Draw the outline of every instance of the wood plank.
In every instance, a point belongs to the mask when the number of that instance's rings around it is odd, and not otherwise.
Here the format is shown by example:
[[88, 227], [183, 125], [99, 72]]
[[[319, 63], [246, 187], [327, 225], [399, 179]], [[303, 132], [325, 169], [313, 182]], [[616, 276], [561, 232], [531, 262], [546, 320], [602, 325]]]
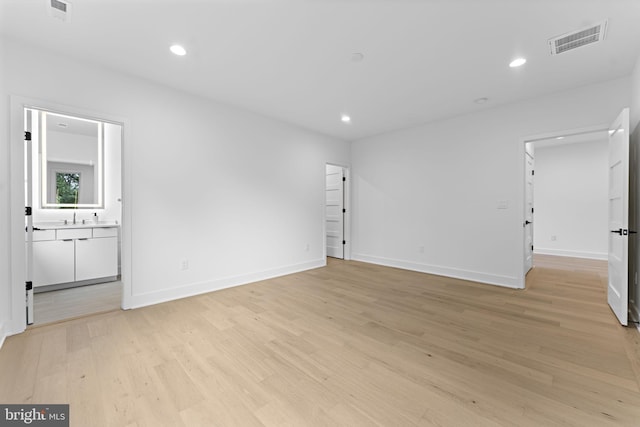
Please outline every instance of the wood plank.
[[0, 352], [0, 401], [10, 403], [70, 403], [72, 425], [143, 426], [167, 425], [326, 426], [338, 425], [419, 426], [500, 425], [633, 426], [640, 418], [640, 335], [635, 328], [622, 328], [606, 304], [606, 262], [536, 256], [524, 290], [515, 290], [363, 263], [330, 259], [326, 267], [131, 311], [117, 311], [31, 328], [25, 334], [8, 338]]

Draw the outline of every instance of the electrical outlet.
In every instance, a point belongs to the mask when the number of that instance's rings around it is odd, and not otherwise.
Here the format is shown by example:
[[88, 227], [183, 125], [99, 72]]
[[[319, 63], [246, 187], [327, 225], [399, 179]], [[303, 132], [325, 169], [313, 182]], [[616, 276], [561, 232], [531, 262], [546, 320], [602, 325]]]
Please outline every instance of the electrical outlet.
[[552, 235], [550, 239], [551, 241], [555, 241], [557, 240], [557, 236], [556, 235]]
[[180, 262], [180, 269], [183, 270], [188, 270], [189, 266], [189, 261], [186, 259], [182, 259]]

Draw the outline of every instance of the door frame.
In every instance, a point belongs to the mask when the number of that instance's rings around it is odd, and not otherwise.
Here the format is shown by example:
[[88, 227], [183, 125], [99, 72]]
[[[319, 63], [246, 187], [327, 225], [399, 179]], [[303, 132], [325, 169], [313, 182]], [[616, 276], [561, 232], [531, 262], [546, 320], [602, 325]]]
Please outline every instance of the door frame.
[[520, 215], [520, 220], [519, 225], [523, 231], [520, 234], [520, 252], [521, 272], [519, 280], [518, 288], [524, 289], [526, 286], [526, 267], [524, 259], [525, 255], [524, 245], [526, 240], [526, 228], [523, 226], [526, 218], [526, 200], [525, 196], [526, 188], [526, 155], [525, 144], [555, 138], [572, 136], [596, 132], [607, 132], [609, 129], [609, 124], [601, 124], [597, 125], [551, 132], [521, 137], [518, 146], [521, 181], [521, 189], [519, 199], [519, 205], [521, 210]]
[[339, 167], [343, 167], [344, 175], [346, 179], [344, 187], [344, 206], [345, 212], [343, 220], [344, 220], [344, 239], [346, 242], [344, 246], [344, 260], [351, 260], [351, 176], [350, 166], [345, 164], [330, 162], [326, 162], [323, 166], [323, 185], [322, 220], [323, 257], [326, 263], [327, 254], [326, 243], [326, 166], [330, 165]]
[[[525, 206], [524, 214], [525, 218], [523, 225], [525, 238], [524, 253], [524, 265], [525, 277], [533, 267], [533, 259], [534, 227], [534, 216], [533, 207], [535, 202], [533, 193], [534, 189], [535, 153], [535, 147], [533, 143], [527, 142], [525, 145], [524, 161], [525, 161]], [[530, 175], [529, 172], [528, 157], [531, 156], [532, 166]], [[529, 241], [531, 246], [530, 253], [531, 253], [530, 264], [527, 262], [529, 253]], [[530, 197], [531, 201], [531, 213], [529, 213], [528, 201]], [[531, 188], [527, 184], [528, 180], [531, 180]], [[531, 219], [529, 224], [526, 223], [530, 217]], [[528, 224], [530, 227], [526, 228]], [[530, 190], [531, 194], [528, 194]]]
[[122, 215], [120, 227], [121, 233], [121, 278], [123, 285], [121, 308], [126, 309], [131, 308], [132, 282], [132, 266], [131, 209], [132, 191], [131, 179], [132, 165], [128, 160], [132, 158], [130, 123], [127, 118], [107, 113], [93, 111], [88, 109], [68, 106], [41, 99], [10, 95], [10, 142], [9, 146], [10, 168], [10, 234], [11, 300], [10, 307], [11, 311], [7, 334], [11, 335], [23, 332], [26, 328], [25, 274], [26, 264], [24, 233], [25, 173], [24, 142], [24, 108], [30, 108], [53, 111], [65, 114], [93, 119], [122, 126], [121, 172], [122, 176]]

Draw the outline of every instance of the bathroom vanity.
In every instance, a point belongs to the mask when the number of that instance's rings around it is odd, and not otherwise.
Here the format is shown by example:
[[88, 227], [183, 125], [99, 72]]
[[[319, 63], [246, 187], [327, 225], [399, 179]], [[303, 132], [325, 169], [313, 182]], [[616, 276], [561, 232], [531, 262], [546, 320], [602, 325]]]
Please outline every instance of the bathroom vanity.
[[33, 240], [33, 285], [36, 292], [105, 282], [117, 280], [118, 272], [118, 239], [119, 227], [116, 223], [108, 222], [69, 224], [65, 225], [61, 222], [55, 223], [34, 223]]

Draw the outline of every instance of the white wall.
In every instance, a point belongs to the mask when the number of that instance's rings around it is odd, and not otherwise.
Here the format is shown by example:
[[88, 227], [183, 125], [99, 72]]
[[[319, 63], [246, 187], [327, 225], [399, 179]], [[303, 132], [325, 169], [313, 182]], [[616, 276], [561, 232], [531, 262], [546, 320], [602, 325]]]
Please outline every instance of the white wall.
[[[130, 295], [125, 295], [131, 308], [323, 265], [324, 257], [323, 211], [325, 168], [327, 162], [349, 164], [349, 147], [347, 143], [283, 123], [144, 81], [7, 40], [5, 68], [8, 92], [126, 118], [124, 160], [125, 231], [130, 233], [129, 243], [124, 242], [123, 255], [131, 254]], [[7, 112], [0, 117], [0, 129], [7, 129]], [[189, 270], [180, 270], [181, 260], [188, 260]], [[2, 153], [6, 152], [7, 138], [3, 134]], [[12, 212], [19, 214], [20, 206], [12, 206]], [[21, 256], [18, 250], [12, 254], [15, 261]], [[3, 283], [2, 293], [7, 295], [7, 284]], [[19, 183], [12, 190], [19, 191]]]
[[608, 143], [607, 138], [595, 141], [539, 147], [535, 146], [534, 204], [534, 253], [607, 260], [608, 248], [608, 210], [607, 206], [608, 194]]
[[11, 280], [10, 246], [11, 242], [9, 237], [10, 229], [10, 195], [9, 191], [10, 173], [9, 148], [7, 143], [10, 131], [7, 125], [9, 112], [8, 108], [9, 102], [5, 85], [4, 69], [7, 61], [4, 52], [4, 41], [0, 36], [0, 138], [2, 142], [0, 142], [0, 347], [8, 331], [8, 324], [11, 318], [11, 311], [12, 291], [10, 286]]
[[104, 209], [100, 210], [90, 210], [91, 213], [94, 212], [98, 213], [100, 221], [117, 221], [121, 224], [122, 215], [122, 127], [114, 124], [105, 123], [105, 138], [104, 160], [105, 164]]
[[[636, 170], [635, 177], [635, 198], [632, 210], [635, 214], [635, 223], [629, 224], [637, 230], [640, 225], [640, 194], [637, 193], [640, 188], [640, 174], [637, 169], [640, 168], [640, 57], [639, 55], [631, 79], [632, 80], [631, 91], [630, 127], [632, 131], [630, 143], [633, 156], [631, 161], [635, 166]], [[640, 320], [640, 283], [635, 273], [630, 279], [630, 294], [632, 318], [636, 321]], [[637, 271], [640, 264], [640, 245], [638, 241], [640, 235], [634, 234], [631, 246], [635, 252], [634, 271]]]
[[73, 134], [55, 131], [47, 131], [47, 157], [49, 161], [77, 163], [87, 163], [88, 160], [91, 164], [98, 164], [98, 140], [97, 136], [92, 136]]
[[633, 131], [640, 123], [640, 55], [636, 62], [631, 78], [632, 83], [631, 88], [631, 97], [630, 120], [630, 126]]
[[[630, 101], [630, 79], [624, 78], [617, 80], [487, 110], [357, 141], [352, 144], [353, 180], [353, 258], [371, 262], [513, 287], [523, 287], [523, 264], [524, 138], [533, 135], [610, 123]], [[497, 209], [504, 200], [508, 203], [508, 209]]]

